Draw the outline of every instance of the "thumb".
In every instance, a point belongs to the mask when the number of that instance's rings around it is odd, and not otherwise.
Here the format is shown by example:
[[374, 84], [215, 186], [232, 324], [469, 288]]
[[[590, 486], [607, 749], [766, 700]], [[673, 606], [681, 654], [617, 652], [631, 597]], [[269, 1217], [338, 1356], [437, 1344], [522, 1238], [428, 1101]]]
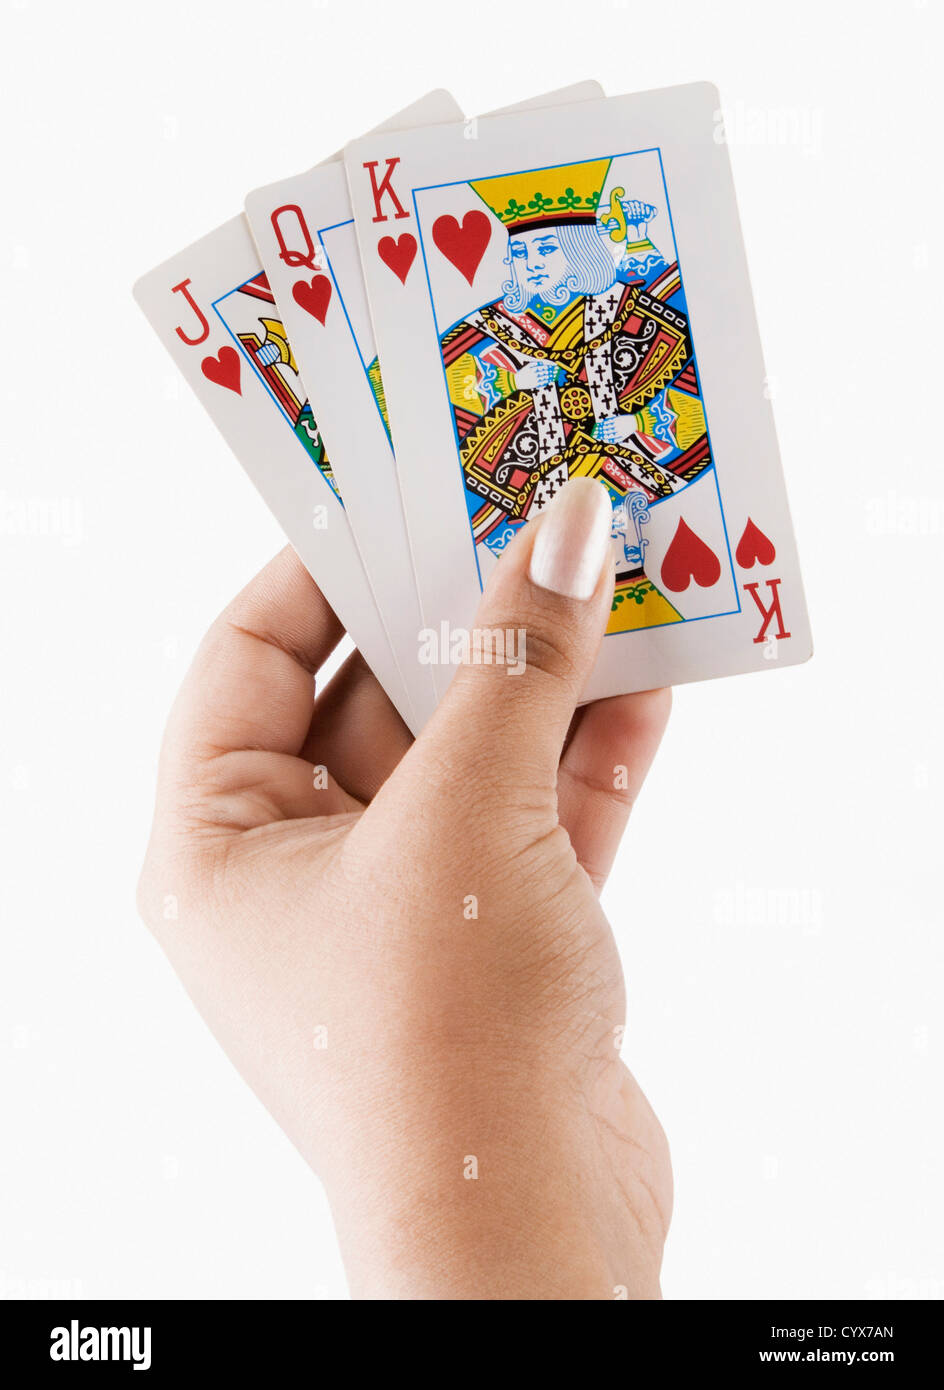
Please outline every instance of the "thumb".
[[596, 659], [612, 601], [613, 569], [610, 558], [611, 505], [606, 487], [590, 478], [569, 480], [540, 517], [524, 527], [509, 545], [489, 579], [475, 619], [468, 660], [459, 666], [436, 714], [419, 742], [452, 767], [465, 760], [502, 768], [525, 783], [555, 786], [560, 753], [575, 707]]

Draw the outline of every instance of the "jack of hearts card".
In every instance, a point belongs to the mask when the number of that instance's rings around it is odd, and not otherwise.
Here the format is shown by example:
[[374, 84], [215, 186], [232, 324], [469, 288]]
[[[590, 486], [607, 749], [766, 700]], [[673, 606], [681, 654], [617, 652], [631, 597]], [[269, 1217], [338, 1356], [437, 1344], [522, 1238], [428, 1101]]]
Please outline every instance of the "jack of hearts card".
[[239, 215], [142, 277], [134, 286], [134, 297], [194, 391], [285, 530], [286, 535], [407, 723], [416, 719], [392, 647], [379, 614], [347, 520], [333, 471], [304, 390], [290, 343], [244, 216]]

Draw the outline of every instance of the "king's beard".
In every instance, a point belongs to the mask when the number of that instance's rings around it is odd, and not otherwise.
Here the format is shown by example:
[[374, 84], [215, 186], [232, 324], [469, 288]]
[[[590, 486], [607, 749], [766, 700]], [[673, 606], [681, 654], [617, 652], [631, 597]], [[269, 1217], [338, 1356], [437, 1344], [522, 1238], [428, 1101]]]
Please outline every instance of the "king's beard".
[[519, 312], [528, 308], [535, 299], [555, 307], [565, 304], [572, 296], [578, 278], [573, 271], [569, 271], [552, 284], [535, 285], [518, 276], [513, 260], [511, 266], [511, 278], [501, 286], [504, 294], [504, 307], [512, 312]]

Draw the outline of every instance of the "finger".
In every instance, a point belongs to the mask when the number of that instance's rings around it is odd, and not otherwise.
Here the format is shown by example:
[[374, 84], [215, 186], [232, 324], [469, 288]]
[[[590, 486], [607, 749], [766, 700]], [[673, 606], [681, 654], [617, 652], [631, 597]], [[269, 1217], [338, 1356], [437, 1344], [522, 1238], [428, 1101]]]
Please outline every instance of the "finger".
[[314, 702], [314, 673], [344, 634], [340, 623], [293, 551], [287, 548], [265, 567], [218, 618], [203, 641], [174, 706], [163, 743], [157, 813], [168, 805], [184, 812], [188, 821], [242, 830], [287, 817], [337, 814], [356, 809], [359, 804], [331, 780], [298, 759], [310, 724]]
[[342, 626], [293, 550], [286, 548], [251, 581], [214, 623], [200, 647], [173, 710], [168, 732], [170, 754], [190, 761], [236, 750], [262, 750], [287, 754], [300, 753], [310, 725], [314, 698], [314, 674], [343, 636]]
[[[504, 553], [489, 580], [476, 615], [471, 660], [458, 669], [439, 709], [417, 744], [418, 759], [445, 760], [456, 773], [468, 772], [483, 764], [482, 748], [488, 748], [487, 766], [500, 771], [510, 789], [541, 789], [553, 796], [562, 744], [577, 702], [597, 655], [611, 605], [614, 568], [609, 564], [611, 507], [606, 489], [594, 480], [580, 477], [564, 485], [540, 520], [525, 526]], [[498, 645], [497, 633], [502, 637], [503, 662], [482, 660]], [[507, 659], [510, 646], [518, 660]]]
[[182, 823], [191, 829], [199, 827], [208, 831], [246, 831], [281, 821], [333, 816], [361, 811], [364, 806], [334, 779], [324, 766], [315, 766], [291, 754], [254, 750], [233, 750], [201, 762], [185, 786], [177, 784], [175, 804]]
[[360, 653], [354, 651], [315, 700], [313, 717], [301, 755], [309, 763], [329, 767], [339, 783], [361, 802], [369, 802], [412, 744], [412, 735]]
[[620, 696], [595, 702], [584, 708], [562, 758], [558, 776], [558, 808], [560, 822], [568, 832], [575, 853], [597, 889], [601, 889], [610, 870], [627, 821], [664, 732], [671, 705], [671, 691], [664, 689]]

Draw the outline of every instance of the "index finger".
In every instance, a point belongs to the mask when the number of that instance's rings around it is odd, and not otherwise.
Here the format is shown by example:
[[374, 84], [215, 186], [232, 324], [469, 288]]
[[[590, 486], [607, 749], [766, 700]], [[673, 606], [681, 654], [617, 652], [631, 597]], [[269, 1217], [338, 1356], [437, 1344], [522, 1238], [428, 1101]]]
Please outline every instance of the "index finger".
[[200, 646], [177, 699], [168, 726], [164, 754], [174, 765], [238, 750], [267, 751], [297, 755], [303, 747], [311, 719], [314, 696], [314, 675], [343, 636], [343, 627], [293, 549], [286, 547], [250, 582], [215, 621]]

